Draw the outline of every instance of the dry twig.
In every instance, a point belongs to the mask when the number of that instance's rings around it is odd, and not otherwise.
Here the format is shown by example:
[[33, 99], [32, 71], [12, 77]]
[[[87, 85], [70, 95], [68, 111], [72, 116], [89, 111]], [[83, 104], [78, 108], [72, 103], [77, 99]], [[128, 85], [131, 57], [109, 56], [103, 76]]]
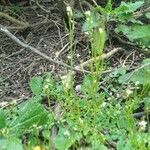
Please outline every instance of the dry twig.
[[[60, 61], [57, 61], [53, 59], [45, 54], [41, 52], [35, 48], [31, 46], [28, 46], [30, 45], [24, 43], [21, 41], [15, 36], [10, 32], [9, 33], [9, 29], [8, 31], [7, 28], [1, 25], [0, 26], [0, 31], [2, 31], [4, 33], [16, 43], [24, 48], [25, 48], [32, 51], [33, 52], [41, 56], [47, 60], [53, 63], [58, 65], [63, 66], [69, 69], [72, 69], [72, 67]], [[73, 70], [77, 72], [81, 72], [90, 73], [90, 72], [85, 70], [73, 68]]]
[[95, 58], [90, 59], [75, 67], [75, 69], [80, 69], [86, 67], [84, 66], [88, 66], [88, 65], [96, 60], [102, 60], [107, 59], [116, 53], [120, 50], [122, 50], [122, 48], [115, 48], [106, 54], [102, 54], [102, 55]]

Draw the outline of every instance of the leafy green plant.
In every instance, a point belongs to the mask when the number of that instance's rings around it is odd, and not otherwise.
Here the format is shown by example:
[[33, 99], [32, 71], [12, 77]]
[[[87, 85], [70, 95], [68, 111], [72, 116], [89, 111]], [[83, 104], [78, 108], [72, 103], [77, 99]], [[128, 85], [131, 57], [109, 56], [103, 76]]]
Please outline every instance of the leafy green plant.
[[[104, 68], [103, 65], [103, 60], [97, 58], [97, 57], [101, 58], [107, 37], [109, 31], [105, 29], [109, 22], [114, 21], [116, 22], [117, 26], [116, 32], [124, 34], [127, 38], [133, 42], [138, 42], [147, 46], [149, 37], [148, 33], [149, 29], [149, 25], [144, 25], [142, 30], [140, 31], [142, 22], [141, 22], [134, 17], [134, 13], [145, 3], [142, 1], [133, 2], [128, 3], [122, 2], [120, 6], [113, 8], [111, 0], [109, 0], [105, 7], [103, 8], [99, 6], [94, 7], [89, 11], [85, 13], [86, 19], [82, 29], [87, 35], [90, 44], [89, 51], [90, 56], [95, 59], [89, 66], [91, 73], [89, 74], [84, 74], [82, 83], [80, 85], [80, 90], [77, 92], [74, 87], [73, 68], [73, 56], [74, 52], [72, 46], [74, 38], [74, 26], [72, 10], [68, 10], [69, 22], [69, 35], [71, 62], [72, 69], [67, 75], [60, 78], [56, 78], [49, 73], [45, 73], [41, 76], [36, 76], [32, 78], [29, 84], [33, 97], [19, 105], [4, 109], [5, 110], [0, 109], [0, 147], [5, 150], [11, 150], [15, 149], [19, 150], [26, 149], [49, 149], [53, 147], [59, 150], [74, 149], [92, 149], [90, 150], [108, 149], [113, 148], [119, 150], [130, 149], [132, 150], [137, 149], [148, 150], [150, 146], [149, 136], [147, 130], [149, 121], [147, 116], [136, 119], [134, 112], [142, 106], [142, 113], [149, 112], [150, 102], [150, 77], [150, 60], [146, 59], [142, 62], [141, 66], [133, 71], [129, 72], [124, 67], [116, 68], [107, 76], [101, 76], [101, 73]], [[102, 80], [105, 87], [101, 84], [100, 80]], [[126, 26], [129, 22], [133, 25]]]

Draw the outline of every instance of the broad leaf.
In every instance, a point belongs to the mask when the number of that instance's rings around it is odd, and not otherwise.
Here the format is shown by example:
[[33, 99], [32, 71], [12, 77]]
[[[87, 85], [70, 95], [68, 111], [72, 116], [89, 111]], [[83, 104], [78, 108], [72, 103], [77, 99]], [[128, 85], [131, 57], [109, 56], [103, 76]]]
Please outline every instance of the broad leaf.
[[27, 130], [33, 126], [34, 125], [38, 126], [47, 123], [48, 119], [48, 113], [45, 109], [40, 103], [33, 101], [27, 103], [22, 107], [24, 108], [20, 108], [20, 110], [18, 112], [18, 116], [10, 123], [9, 127], [11, 132], [18, 135], [18, 136], [22, 134]]
[[30, 82], [30, 87], [34, 95], [40, 95], [42, 93], [43, 81], [42, 77], [33, 77]]
[[3, 139], [5, 138], [0, 139], [0, 149], [3, 150], [23, 150], [23, 147], [20, 140], [14, 137], [12, 137], [8, 139]]

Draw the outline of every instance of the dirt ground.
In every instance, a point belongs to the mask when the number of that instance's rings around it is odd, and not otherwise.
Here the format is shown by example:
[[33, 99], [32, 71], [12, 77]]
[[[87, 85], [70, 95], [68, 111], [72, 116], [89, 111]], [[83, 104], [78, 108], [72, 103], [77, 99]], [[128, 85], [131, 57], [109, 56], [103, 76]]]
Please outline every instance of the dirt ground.
[[[67, 69], [61, 66], [54, 64], [42, 57], [36, 54], [31, 51], [21, 47], [14, 42], [4, 34], [0, 31], [0, 102], [10, 101], [15, 100], [19, 101], [28, 99], [31, 95], [29, 87], [29, 82], [31, 78], [35, 75], [40, 75], [46, 72], [50, 72], [56, 76], [60, 76], [66, 74]], [[46, 5], [50, 11], [49, 15], [38, 7], [23, 7], [21, 13], [17, 16], [19, 20], [24, 20], [32, 24], [36, 24], [34, 28], [30, 28], [23, 30], [10, 30], [15, 36], [25, 43], [37, 48], [37, 49], [53, 59], [68, 63], [69, 59], [69, 43], [67, 31], [65, 27], [62, 19], [60, 13], [57, 8], [57, 5], [53, 2]], [[107, 67], [108, 70], [112, 69], [117, 66], [121, 66], [123, 64], [130, 66], [131, 71], [145, 56], [141, 52], [140, 54], [137, 47], [126, 43], [110, 35], [109, 39], [106, 43], [105, 53], [117, 47], [122, 47], [126, 51], [118, 53], [114, 55], [106, 61]], [[89, 58], [88, 41], [85, 35], [81, 31], [81, 24], [82, 20], [80, 20], [80, 24], [76, 22], [75, 35], [75, 39], [73, 44], [74, 52], [74, 63], [77, 64], [83, 62]], [[10, 22], [0, 18], [0, 24], [9, 27], [14, 25]], [[82, 73], [76, 73], [76, 79], [80, 82], [82, 77]], [[4, 9], [4, 12], [9, 12], [9, 9]], [[59, 53], [58, 57], [55, 56]]]

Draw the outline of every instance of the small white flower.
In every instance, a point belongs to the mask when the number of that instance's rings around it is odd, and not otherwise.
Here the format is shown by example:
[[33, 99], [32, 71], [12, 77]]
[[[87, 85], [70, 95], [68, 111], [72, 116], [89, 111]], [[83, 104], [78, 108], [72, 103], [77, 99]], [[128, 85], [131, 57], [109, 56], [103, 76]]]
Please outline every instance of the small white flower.
[[71, 88], [72, 84], [70, 83], [74, 82], [72, 80], [72, 76], [73, 74], [72, 73], [68, 73], [68, 74], [61, 77], [63, 86], [65, 90], [67, 90]]
[[137, 81], [135, 82], [135, 86], [139, 85], [140, 83], [141, 82]]
[[126, 91], [126, 95], [127, 97], [131, 95], [133, 92], [132, 90], [128, 89]]
[[86, 35], [89, 35], [89, 32], [85, 32]]
[[98, 81], [96, 80], [92, 81], [95, 83]]
[[87, 11], [86, 10], [85, 15], [90, 16], [91, 14], [91, 12], [89, 11]]
[[46, 84], [44, 87], [44, 89], [48, 89], [48, 85]]
[[107, 98], [108, 102], [109, 101], [113, 99], [110, 97]]
[[105, 102], [104, 102], [102, 103], [102, 107], [104, 107], [108, 104]]
[[66, 57], [69, 59], [73, 58], [69, 55]]
[[46, 82], [50, 82], [50, 78], [49, 80], [47, 77]]
[[68, 7], [66, 8], [68, 12], [72, 12], [72, 8], [70, 6], [66, 6]]
[[143, 120], [139, 122], [138, 121], [138, 125], [139, 125], [141, 130], [145, 130], [147, 123], [147, 122]]
[[67, 12], [68, 16], [73, 16], [72, 8], [69, 6], [67, 6], [66, 10], [67, 8]]
[[80, 119], [79, 117], [79, 121], [82, 125], [83, 121], [81, 118]]
[[70, 134], [68, 130], [67, 129], [64, 133], [65, 136], [70, 136]]
[[56, 52], [55, 55], [57, 58], [59, 56], [59, 52]]
[[80, 92], [81, 90], [81, 85], [79, 84], [80, 85], [76, 85], [75, 90], [76, 92]]
[[119, 92], [118, 94], [117, 92], [116, 97], [119, 98], [120, 96]]
[[79, 58], [80, 56], [80, 54], [75, 55]]
[[99, 28], [99, 32], [102, 33], [103, 33], [104, 30], [101, 28]]

